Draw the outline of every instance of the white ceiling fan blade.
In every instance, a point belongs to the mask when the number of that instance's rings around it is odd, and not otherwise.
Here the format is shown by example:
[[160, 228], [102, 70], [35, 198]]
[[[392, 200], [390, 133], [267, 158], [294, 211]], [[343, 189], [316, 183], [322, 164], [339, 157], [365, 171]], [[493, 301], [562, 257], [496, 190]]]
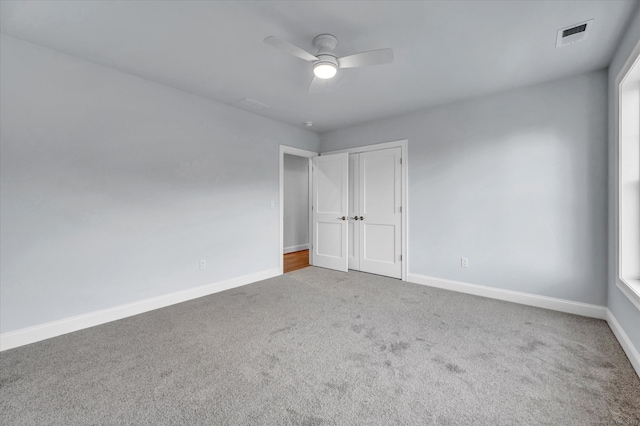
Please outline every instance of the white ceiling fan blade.
[[389, 48], [382, 49], [364, 52], [343, 57], [338, 59], [338, 61], [340, 68], [351, 68], [382, 64], [391, 63], [393, 60], [393, 50]]
[[336, 76], [330, 79], [322, 79], [314, 76], [314, 77], [309, 87], [308, 93], [311, 94], [325, 93], [329, 93], [334, 92], [341, 78], [340, 72]]
[[308, 92], [310, 94], [315, 94], [323, 92], [323, 90], [326, 85], [328, 80], [326, 79], [321, 79], [317, 77], [314, 76], [314, 77], [309, 87]]
[[279, 39], [273, 36], [270, 36], [266, 38], [265, 37], [264, 42], [268, 44], [292, 55], [309, 62], [317, 61], [319, 59], [317, 57], [298, 47], [288, 42]]

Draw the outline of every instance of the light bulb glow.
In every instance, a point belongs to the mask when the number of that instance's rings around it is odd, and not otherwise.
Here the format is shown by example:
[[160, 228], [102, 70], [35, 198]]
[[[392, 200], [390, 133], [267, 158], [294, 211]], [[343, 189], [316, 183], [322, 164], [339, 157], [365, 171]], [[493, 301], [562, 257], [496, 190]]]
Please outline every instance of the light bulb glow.
[[320, 63], [316, 65], [313, 68], [315, 76], [321, 79], [329, 79], [335, 76], [337, 72], [336, 66], [330, 63]]

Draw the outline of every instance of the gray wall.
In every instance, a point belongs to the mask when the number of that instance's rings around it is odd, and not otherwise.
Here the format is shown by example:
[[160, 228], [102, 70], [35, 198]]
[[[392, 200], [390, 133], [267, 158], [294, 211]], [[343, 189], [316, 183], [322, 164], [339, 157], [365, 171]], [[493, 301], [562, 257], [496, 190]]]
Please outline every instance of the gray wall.
[[[0, 206], [0, 329], [1, 333], [279, 267], [278, 161], [280, 144], [318, 151], [318, 135], [141, 79], [2, 35], [0, 50], [1, 97], [0, 176], [2, 199]], [[206, 259], [209, 267], [199, 271], [199, 259]]]
[[284, 154], [283, 181], [284, 212], [283, 210], [284, 224], [283, 235], [285, 252], [291, 251], [286, 248], [296, 248], [299, 250], [306, 249], [299, 246], [309, 245], [309, 176], [308, 169], [309, 159], [307, 158]]
[[[409, 273], [448, 279], [599, 305], [607, 304], [606, 277], [607, 124], [606, 119], [607, 71], [599, 71], [570, 78], [457, 103], [323, 134], [320, 140], [321, 152], [408, 138], [409, 189]], [[460, 268], [460, 257], [469, 257], [470, 267]]]
[[617, 287], [617, 268], [615, 219], [617, 214], [615, 197], [616, 189], [616, 177], [618, 172], [617, 161], [617, 142], [615, 132], [614, 100], [615, 82], [617, 77], [632, 51], [640, 39], [640, 8], [638, 8], [632, 21], [615, 54], [609, 69], [609, 134], [609, 198], [608, 202], [609, 210], [609, 251], [608, 300], [609, 308], [629, 337], [637, 350], [640, 351], [640, 312]]

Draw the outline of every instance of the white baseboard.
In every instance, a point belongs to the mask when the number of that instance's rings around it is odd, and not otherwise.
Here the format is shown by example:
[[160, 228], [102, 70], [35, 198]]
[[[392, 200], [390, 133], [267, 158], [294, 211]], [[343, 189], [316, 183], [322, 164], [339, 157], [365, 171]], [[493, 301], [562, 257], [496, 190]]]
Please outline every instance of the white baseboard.
[[413, 274], [408, 274], [408, 281], [414, 283], [475, 295], [563, 312], [601, 319], [605, 319], [616, 337], [639, 377], [640, 377], [640, 354], [612, 313], [608, 308], [601, 306], [531, 294], [455, 281]]
[[415, 274], [408, 274], [408, 281], [414, 283], [485, 297], [532, 306], [563, 312], [601, 319], [607, 319], [607, 308], [603, 306], [593, 305], [584, 303], [520, 292], [484, 286]]
[[285, 254], [309, 249], [309, 244], [303, 244], [301, 245], [286, 247], [283, 249], [283, 253]]
[[231, 279], [157, 297], [88, 313], [14, 331], [0, 334], [0, 351], [6, 350], [80, 330], [175, 304], [267, 279], [280, 275], [279, 267], [256, 273], [238, 277]]
[[613, 314], [608, 308], [606, 318], [607, 322], [631, 363], [640, 378], [640, 354], [633, 344], [630, 339]]

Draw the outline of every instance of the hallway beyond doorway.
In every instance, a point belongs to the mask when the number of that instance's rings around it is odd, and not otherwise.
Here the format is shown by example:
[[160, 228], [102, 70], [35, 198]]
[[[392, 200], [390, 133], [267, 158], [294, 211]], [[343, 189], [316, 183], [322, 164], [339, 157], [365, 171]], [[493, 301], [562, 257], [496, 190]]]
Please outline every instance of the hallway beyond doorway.
[[283, 272], [286, 273], [307, 267], [309, 264], [309, 249], [300, 251], [284, 254], [284, 265]]

